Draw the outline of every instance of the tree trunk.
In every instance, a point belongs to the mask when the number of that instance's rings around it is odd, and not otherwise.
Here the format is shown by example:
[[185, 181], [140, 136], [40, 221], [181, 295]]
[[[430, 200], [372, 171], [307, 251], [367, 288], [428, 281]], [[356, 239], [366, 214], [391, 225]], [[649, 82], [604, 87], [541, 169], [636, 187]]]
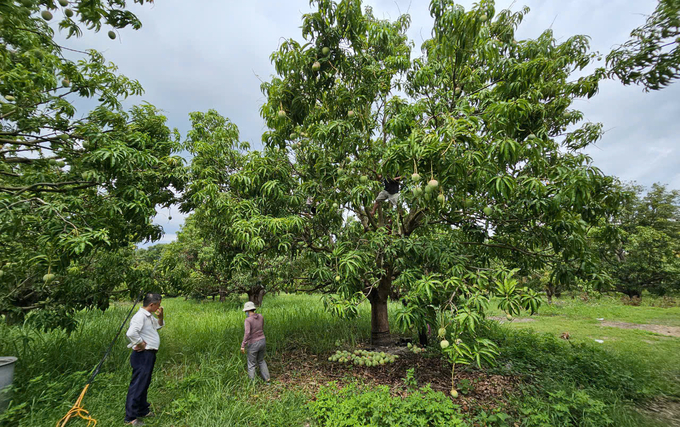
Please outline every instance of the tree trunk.
[[419, 332], [419, 342], [421, 346], [426, 347], [427, 347], [428, 343], [427, 327], [423, 327]]
[[226, 290], [225, 288], [220, 286], [218, 291], [219, 295], [219, 302], [224, 303], [226, 300]]
[[621, 292], [623, 293], [629, 297], [631, 299], [635, 297], [641, 298], [641, 291], [637, 289], [625, 289]]
[[[418, 331], [418, 336], [419, 342], [421, 346], [426, 347], [428, 344], [428, 326], [425, 326]], [[395, 292], [393, 290], [390, 294], [390, 299], [395, 300], [395, 295], [399, 295]], [[406, 300], [402, 299], [401, 302], [404, 307], [408, 306], [407, 305]]]
[[263, 287], [259, 286], [254, 286], [249, 289], [247, 293], [249, 301], [253, 302], [257, 307], [261, 306], [266, 291]]
[[392, 272], [390, 267], [380, 281], [378, 287], [373, 289], [368, 296], [371, 306], [371, 344], [378, 346], [390, 345], [390, 336], [388, 314], [388, 297], [390, 292], [392, 279]]
[[264, 295], [266, 293], [264, 289], [260, 289], [255, 295], [254, 298], [255, 298], [253, 302], [258, 306], [258, 307], [262, 305]]
[[550, 285], [546, 285], [546, 289], [545, 287], [548, 304], [552, 304], [552, 300], [554, 292], [554, 288]]

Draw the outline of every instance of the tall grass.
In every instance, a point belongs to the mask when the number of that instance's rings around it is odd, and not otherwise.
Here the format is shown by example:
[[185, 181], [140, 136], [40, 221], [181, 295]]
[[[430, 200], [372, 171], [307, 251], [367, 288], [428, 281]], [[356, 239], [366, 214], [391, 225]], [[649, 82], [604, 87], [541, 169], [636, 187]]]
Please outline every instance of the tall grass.
[[[240, 351], [245, 316], [239, 303], [196, 302], [168, 298], [164, 302], [166, 325], [161, 332], [161, 344], [149, 399], [162, 409], [162, 414], [153, 424], [160, 425], [176, 420], [193, 425], [210, 426], [239, 425], [293, 425], [306, 417], [305, 397], [295, 392], [284, 393], [279, 400], [264, 399], [261, 389], [249, 387], [245, 370], [245, 358]], [[80, 392], [92, 368], [97, 364], [130, 308], [131, 303], [114, 305], [105, 312], [87, 311], [79, 314], [79, 327], [69, 336], [61, 331], [42, 333], [26, 327], [0, 327], [0, 354], [18, 356], [15, 376], [14, 405], [25, 403], [24, 407], [17, 411], [17, 426], [52, 426], [68, 410]], [[283, 351], [300, 350], [312, 355], [331, 351], [337, 340], [350, 345], [367, 340], [370, 334], [369, 307], [361, 307], [359, 320], [346, 320], [334, 318], [324, 310], [318, 296], [300, 295], [267, 296], [260, 311], [265, 317], [265, 331], [269, 360], [281, 359]], [[128, 341], [122, 335], [85, 398], [85, 405], [103, 426], [121, 422], [124, 414], [124, 402], [130, 375]]]
[[[315, 421], [307, 404], [310, 397], [296, 389], [276, 386], [268, 388], [260, 383], [250, 385], [245, 370], [245, 358], [240, 351], [245, 316], [241, 309], [242, 300], [223, 303], [168, 299], [163, 301], [167, 323], [161, 332], [162, 341], [149, 398], [159, 416], [147, 422], [153, 426], [302, 426]], [[515, 330], [509, 327], [491, 327], [491, 337], [502, 348], [496, 372], [520, 376], [526, 383], [512, 399], [515, 409], [528, 411], [538, 417], [551, 416], [566, 425], [591, 425], [602, 404], [606, 403], [608, 416], [616, 426], [653, 425], [629, 410], [630, 404], [660, 393], [668, 393], [677, 382], [652, 375], [654, 367], [638, 355], [634, 346], [627, 357], [583, 343], [571, 344], [550, 335]], [[97, 364], [131, 306], [120, 302], [105, 311], [85, 311], [79, 314], [79, 327], [69, 336], [62, 331], [41, 332], [25, 327], [0, 326], [0, 356], [18, 356], [13, 403], [8, 412], [0, 416], [0, 426], [53, 426], [74, 403], [93, 367]], [[260, 311], [265, 317], [269, 368], [275, 381], [290, 354], [324, 355], [336, 349], [336, 344], [351, 346], [368, 340], [370, 333], [370, 306], [361, 305], [358, 319], [346, 320], [335, 318], [325, 311], [317, 295], [281, 295], [266, 297]], [[130, 377], [129, 356], [126, 339], [121, 337], [85, 398], [84, 405], [102, 426], [121, 425], [124, 414], [124, 402]], [[591, 316], [596, 307], [584, 303], [583, 316]], [[565, 418], [553, 412], [565, 407], [574, 412]], [[585, 405], [591, 409], [591, 414], [579, 415], [579, 407]], [[576, 317], [579, 307], [570, 305], [567, 312]], [[633, 308], [626, 307], [625, 313], [631, 317]], [[84, 425], [79, 419], [73, 426]], [[529, 327], [540, 322], [523, 324]]]

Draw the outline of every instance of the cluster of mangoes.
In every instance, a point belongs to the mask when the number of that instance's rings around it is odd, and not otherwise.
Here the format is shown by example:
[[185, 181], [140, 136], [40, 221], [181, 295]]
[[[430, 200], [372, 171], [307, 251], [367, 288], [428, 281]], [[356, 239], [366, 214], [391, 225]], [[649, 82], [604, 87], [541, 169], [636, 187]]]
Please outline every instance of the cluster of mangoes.
[[330, 362], [349, 363], [359, 366], [376, 367], [374, 366], [384, 365], [388, 363], [394, 363], [399, 356], [390, 354], [383, 352], [373, 352], [365, 350], [356, 350], [353, 352], [339, 350], [333, 355], [328, 358]]

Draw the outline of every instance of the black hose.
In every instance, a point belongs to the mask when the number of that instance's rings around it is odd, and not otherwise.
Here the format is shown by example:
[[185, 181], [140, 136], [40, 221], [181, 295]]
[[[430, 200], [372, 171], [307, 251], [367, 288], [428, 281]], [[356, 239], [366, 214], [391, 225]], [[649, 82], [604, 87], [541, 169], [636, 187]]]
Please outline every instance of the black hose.
[[124, 320], [121, 324], [114, 338], [111, 342], [106, 352], [101, 360], [93, 372], [86, 384], [91, 384], [94, 379], [99, 372], [103, 364], [111, 352], [116, 341], [134, 309], [141, 299], [143, 294], [142, 290]]

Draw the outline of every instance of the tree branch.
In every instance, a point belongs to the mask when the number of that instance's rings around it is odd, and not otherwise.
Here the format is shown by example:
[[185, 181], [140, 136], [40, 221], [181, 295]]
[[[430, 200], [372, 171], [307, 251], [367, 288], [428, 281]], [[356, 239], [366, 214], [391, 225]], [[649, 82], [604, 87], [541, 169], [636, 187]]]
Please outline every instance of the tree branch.
[[[0, 191], [11, 193], [14, 195], [18, 195], [25, 192], [30, 192], [37, 193], [41, 192], [64, 193], [75, 190], [90, 188], [99, 184], [86, 181], [67, 181], [69, 182], [53, 183], [38, 183], [30, 185], [26, 187], [6, 187], [0, 186]], [[59, 188], [68, 185], [75, 185], [75, 187], [67, 188]], [[37, 188], [39, 187], [49, 187], [47, 188]], [[75, 184], [84, 184], [82, 185], [77, 185]]]
[[509, 245], [501, 244], [473, 242], [460, 242], [460, 244], [465, 245], [482, 246], [503, 249], [515, 251], [521, 253], [525, 255], [533, 256], [537, 257], [554, 258], [554, 255], [542, 254], [534, 252], [526, 251], [526, 250]]

